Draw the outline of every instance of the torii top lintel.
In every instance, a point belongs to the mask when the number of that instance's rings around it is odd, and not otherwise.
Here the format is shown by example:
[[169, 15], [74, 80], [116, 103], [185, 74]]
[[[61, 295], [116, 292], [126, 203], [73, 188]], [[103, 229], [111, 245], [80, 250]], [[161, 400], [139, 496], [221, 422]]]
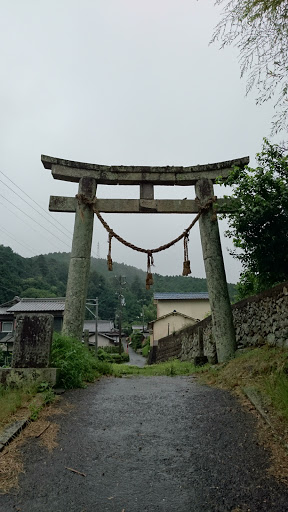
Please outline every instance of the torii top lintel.
[[214, 184], [219, 175], [224, 178], [228, 176], [234, 166], [243, 167], [249, 163], [249, 156], [227, 161], [209, 164], [185, 167], [171, 166], [118, 166], [114, 165], [110, 166], [71, 161], [44, 155], [41, 155], [41, 161], [46, 169], [50, 169], [54, 178], [65, 181], [78, 182], [83, 177], [95, 178], [97, 184], [118, 185], [139, 185], [144, 183], [148, 183], [156, 185], [178, 185], [183, 186], [194, 185], [200, 178], [209, 178]]

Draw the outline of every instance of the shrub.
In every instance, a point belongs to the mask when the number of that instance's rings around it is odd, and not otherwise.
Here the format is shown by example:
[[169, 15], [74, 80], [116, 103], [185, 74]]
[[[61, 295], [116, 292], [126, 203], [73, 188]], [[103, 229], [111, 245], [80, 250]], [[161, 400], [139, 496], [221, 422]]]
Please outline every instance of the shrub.
[[146, 338], [144, 346], [142, 348], [142, 354], [144, 357], [148, 357], [148, 355], [150, 351], [150, 337]]
[[129, 354], [122, 352], [121, 355], [118, 353], [110, 353], [106, 351], [105, 352], [105, 348], [115, 348], [113, 347], [103, 347], [99, 348], [97, 352], [97, 356], [99, 361], [104, 361], [112, 363], [119, 363], [128, 362], [129, 360]]
[[60, 383], [65, 389], [69, 389], [77, 387], [83, 387], [85, 381], [92, 381], [100, 374], [97, 370], [97, 363], [95, 358], [86, 346], [77, 340], [58, 333], [54, 333], [51, 354], [51, 365], [60, 369]]
[[139, 331], [137, 331], [131, 335], [131, 343], [132, 347], [135, 351], [142, 348], [142, 346], [143, 334]]
[[[115, 353], [119, 354], [119, 345], [117, 346], [111, 346], [101, 347], [101, 349], [107, 353]], [[121, 353], [124, 352], [124, 348], [122, 343], [121, 346]]]

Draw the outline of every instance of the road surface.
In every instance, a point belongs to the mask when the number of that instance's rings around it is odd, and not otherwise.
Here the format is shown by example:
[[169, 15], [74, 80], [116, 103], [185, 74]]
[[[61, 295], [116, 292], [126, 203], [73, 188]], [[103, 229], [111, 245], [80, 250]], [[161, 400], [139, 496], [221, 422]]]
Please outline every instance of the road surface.
[[139, 367], [143, 367], [147, 364], [146, 359], [141, 355], [136, 353], [131, 346], [128, 345], [128, 351], [130, 359], [129, 363], [126, 364], [130, 365], [134, 365]]
[[[288, 489], [268, 474], [269, 454], [257, 443], [254, 415], [243, 411], [240, 405], [229, 393], [197, 384], [192, 377], [132, 377], [119, 379], [104, 378], [86, 388], [65, 393], [63, 400], [67, 400], [74, 406], [69, 413], [50, 418], [59, 424], [58, 446], [50, 453], [41, 444], [41, 438], [28, 440], [22, 449], [25, 463], [25, 474], [21, 475], [19, 493], [0, 496], [0, 512], [211, 512], [280, 512], [288, 510]], [[65, 468], [72, 468], [85, 475], [76, 474]]]

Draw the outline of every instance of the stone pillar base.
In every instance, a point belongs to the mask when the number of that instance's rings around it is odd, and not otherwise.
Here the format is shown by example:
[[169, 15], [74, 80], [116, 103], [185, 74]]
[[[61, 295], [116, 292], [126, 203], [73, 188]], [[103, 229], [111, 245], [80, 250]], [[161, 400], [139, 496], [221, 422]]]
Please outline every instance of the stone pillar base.
[[6, 386], [17, 387], [21, 387], [24, 385], [35, 383], [48, 382], [52, 387], [56, 386], [59, 379], [59, 375], [60, 371], [56, 368], [0, 368], [0, 384]]

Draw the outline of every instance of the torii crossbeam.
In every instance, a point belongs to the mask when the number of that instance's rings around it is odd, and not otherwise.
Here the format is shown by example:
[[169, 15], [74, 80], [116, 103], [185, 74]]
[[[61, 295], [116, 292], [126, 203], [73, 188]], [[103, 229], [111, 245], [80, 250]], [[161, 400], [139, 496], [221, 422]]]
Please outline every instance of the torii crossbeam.
[[[234, 166], [242, 168], [249, 163], [249, 157], [211, 164], [186, 167], [168, 166], [164, 167], [142, 166], [109, 166], [78, 162], [42, 155], [41, 159], [45, 168], [50, 170], [55, 179], [79, 183], [77, 198], [52, 196], [50, 200], [49, 211], [75, 212], [75, 221], [71, 257], [68, 277], [63, 332], [81, 340], [89, 275], [94, 213], [90, 203], [100, 212], [119, 213], [198, 213], [201, 206], [214, 196], [213, 184], [218, 177], [227, 178]], [[216, 204], [200, 216], [199, 222], [202, 248], [212, 315], [213, 331], [219, 363], [233, 357], [236, 346], [232, 315], [226, 280], [216, 212], [225, 213], [237, 210], [237, 201], [218, 199]], [[97, 184], [114, 185], [140, 185], [140, 196], [139, 200], [113, 199], [96, 199]], [[154, 200], [154, 185], [177, 186], [195, 186], [197, 200]]]

